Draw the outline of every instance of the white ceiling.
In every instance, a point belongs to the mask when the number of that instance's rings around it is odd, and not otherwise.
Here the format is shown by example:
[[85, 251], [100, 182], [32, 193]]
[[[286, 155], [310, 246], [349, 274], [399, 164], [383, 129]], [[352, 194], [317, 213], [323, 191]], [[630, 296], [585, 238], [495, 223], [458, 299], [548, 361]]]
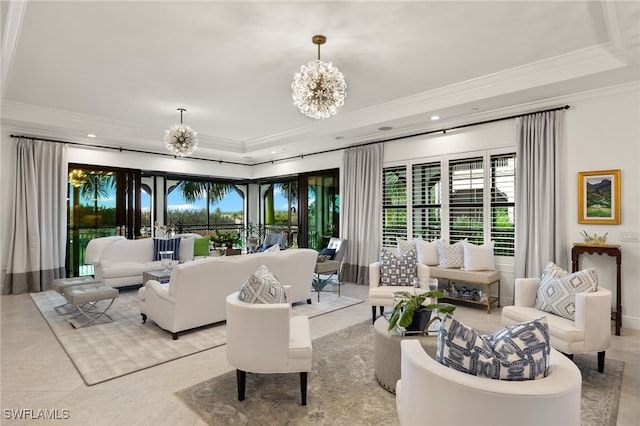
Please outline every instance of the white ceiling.
[[[252, 164], [431, 130], [553, 104], [568, 95], [639, 80], [640, 1], [408, 1], [301, 1], [281, 2], [157, 1], [124, 2], [70, 1], [2, 1], [3, 42], [2, 61], [2, 126], [20, 134], [164, 153], [164, 131], [179, 120], [178, 107], [187, 108], [183, 121], [198, 132], [199, 144], [195, 157]], [[302, 65], [316, 58], [317, 50], [310, 37], [323, 33], [328, 39], [321, 49], [321, 58], [336, 65], [347, 77], [347, 100], [336, 116], [317, 121], [301, 114], [293, 104], [290, 87], [293, 75]], [[443, 117], [438, 123], [428, 119], [434, 113]], [[94, 140], [86, 137], [87, 132], [99, 135]], [[389, 131], [377, 130], [384, 125], [394, 127]]]

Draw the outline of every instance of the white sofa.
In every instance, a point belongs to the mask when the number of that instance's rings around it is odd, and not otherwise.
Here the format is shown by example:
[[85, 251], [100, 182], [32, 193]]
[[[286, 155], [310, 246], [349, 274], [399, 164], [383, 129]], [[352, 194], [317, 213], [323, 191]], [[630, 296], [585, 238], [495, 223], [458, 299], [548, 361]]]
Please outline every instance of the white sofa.
[[564, 318], [535, 308], [536, 300], [540, 278], [517, 278], [515, 282], [514, 305], [503, 307], [501, 319], [503, 325], [507, 326], [545, 316], [548, 322], [551, 346], [556, 349], [566, 354], [574, 354], [598, 352], [598, 371], [602, 373], [604, 369], [605, 357], [605, 351], [610, 346], [611, 336], [611, 292], [607, 289], [600, 287], [597, 291], [579, 293], [575, 294], [575, 320]]
[[[412, 286], [398, 286], [380, 285], [380, 278], [381, 262], [375, 262], [369, 265], [369, 301], [372, 308], [372, 323], [375, 323], [376, 315], [376, 307], [379, 307], [380, 315], [384, 314], [384, 307], [394, 307], [394, 298], [393, 294], [396, 292], [412, 290]], [[426, 290], [430, 290], [429, 284], [430, 280], [430, 270], [429, 266], [422, 264], [417, 264], [417, 276], [419, 280], [420, 288]]]
[[283, 285], [291, 287], [290, 303], [305, 301], [311, 304], [310, 291], [318, 252], [311, 249], [292, 249], [276, 252], [268, 252], [237, 256], [215, 257], [177, 265], [173, 268], [169, 283], [163, 284], [151, 279], [139, 290], [141, 313], [145, 322], [147, 317], [152, 320], [160, 327], [172, 333], [174, 340], [178, 338], [178, 332], [225, 320], [225, 300], [228, 295], [238, 290], [248, 277], [262, 265], [266, 266], [278, 279]]
[[495, 380], [471, 375], [442, 365], [424, 351], [419, 341], [406, 339], [401, 342], [401, 378], [396, 385], [396, 408], [401, 425], [417, 425], [421, 424], [450, 425], [580, 425], [581, 384], [582, 380], [580, 371], [570, 359], [551, 348], [549, 376], [541, 379], [522, 381]]
[[[95, 278], [115, 288], [143, 284], [143, 272], [162, 268], [160, 261], [153, 261], [154, 247], [152, 238], [130, 240], [123, 237], [102, 237], [91, 240], [88, 245], [85, 261], [94, 265], [94, 274]], [[202, 236], [196, 234], [181, 234], [176, 237], [181, 237], [179, 258], [187, 260], [194, 260], [194, 239]], [[178, 264], [177, 259], [172, 264]]]

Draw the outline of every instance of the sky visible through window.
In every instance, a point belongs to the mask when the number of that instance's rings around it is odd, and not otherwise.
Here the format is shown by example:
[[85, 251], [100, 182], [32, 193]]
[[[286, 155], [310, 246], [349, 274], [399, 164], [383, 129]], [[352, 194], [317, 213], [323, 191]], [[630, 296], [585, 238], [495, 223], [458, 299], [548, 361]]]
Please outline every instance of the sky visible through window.
[[[206, 200], [202, 199], [194, 203], [186, 203], [184, 200], [180, 191], [174, 191], [168, 195], [168, 210], [200, 210], [206, 208]], [[211, 207], [213, 212], [217, 207], [223, 212], [237, 212], [243, 210], [243, 201], [240, 195], [236, 192], [232, 192], [220, 202]], [[287, 200], [284, 193], [277, 187], [274, 193], [275, 206], [276, 210], [288, 210], [288, 205]], [[100, 198], [100, 204], [106, 208], [115, 208], [115, 190], [111, 190], [107, 198]], [[148, 212], [151, 204], [151, 196], [143, 191], [141, 203], [143, 207], [142, 210]], [[92, 203], [92, 201], [83, 199], [84, 204]]]

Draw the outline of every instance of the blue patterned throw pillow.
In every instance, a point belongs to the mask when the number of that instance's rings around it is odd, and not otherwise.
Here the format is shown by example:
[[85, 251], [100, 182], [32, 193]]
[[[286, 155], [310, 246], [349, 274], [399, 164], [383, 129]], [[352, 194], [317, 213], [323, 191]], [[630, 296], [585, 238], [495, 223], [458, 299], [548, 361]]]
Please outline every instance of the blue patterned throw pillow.
[[405, 286], [413, 286], [413, 280], [416, 276], [416, 268], [417, 254], [415, 250], [410, 250], [402, 255], [398, 256], [386, 249], [382, 249], [380, 255], [379, 260], [381, 264], [380, 275], [380, 285]]
[[181, 240], [180, 236], [177, 238], [153, 238], [154, 248], [154, 260], [156, 261], [161, 260], [160, 251], [172, 251], [172, 260], [180, 260], [179, 252]]
[[268, 270], [266, 266], [261, 265], [255, 273], [251, 274], [243, 284], [239, 291], [239, 299], [248, 303], [264, 304], [281, 303], [286, 303], [286, 298], [285, 289], [273, 273]]
[[473, 375], [495, 379], [516, 381], [537, 379], [548, 376], [550, 349], [548, 327], [545, 317], [511, 326], [490, 335], [481, 335], [475, 330], [447, 315], [443, 321], [438, 338], [436, 353], [436, 360], [446, 366]]

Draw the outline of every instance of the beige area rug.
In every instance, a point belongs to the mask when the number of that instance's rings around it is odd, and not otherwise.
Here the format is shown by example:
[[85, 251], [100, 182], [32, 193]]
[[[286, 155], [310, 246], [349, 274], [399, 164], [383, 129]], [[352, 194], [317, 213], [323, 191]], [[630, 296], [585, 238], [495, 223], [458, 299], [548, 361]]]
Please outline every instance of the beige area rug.
[[[226, 338], [224, 322], [180, 333], [179, 339], [174, 341], [169, 333], [161, 329], [149, 319], [146, 324], [142, 324], [138, 301], [137, 290], [123, 290], [108, 312], [114, 322], [96, 324], [85, 328], [75, 329], [66, 321], [66, 317], [57, 313], [54, 307], [66, 302], [62, 296], [53, 291], [31, 294], [32, 299], [86, 384], [90, 386], [225, 344]], [[312, 304], [298, 303], [293, 306], [292, 315], [303, 315], [313, 317], [364, 302], [360, 300], [330, 293], [322, 293], [320, 303], [312, 296]]]
[[[374, 377], [373, 328], [369, 320], [327, 336], [314, 340], [313, 368], [308, 378], [308, 406], [300, 406], [299, 374], [247, 374], [246, 401], [238, 402], [235, 371], [226, 373], [180, 391], [175, 394], [209, 425], [272, 425], [276, 424], [299, 425], [366, 425], [375, 424], [398, 425], [395, 403], [395, 396], [378, 385]], [[604, 375], [597, 372], [595, 355], [575, 355], [575, 360], [583, 375], [582, 400], [582, 426], [614, 426], [616, 422], [624, 362], [607, 358]]]

